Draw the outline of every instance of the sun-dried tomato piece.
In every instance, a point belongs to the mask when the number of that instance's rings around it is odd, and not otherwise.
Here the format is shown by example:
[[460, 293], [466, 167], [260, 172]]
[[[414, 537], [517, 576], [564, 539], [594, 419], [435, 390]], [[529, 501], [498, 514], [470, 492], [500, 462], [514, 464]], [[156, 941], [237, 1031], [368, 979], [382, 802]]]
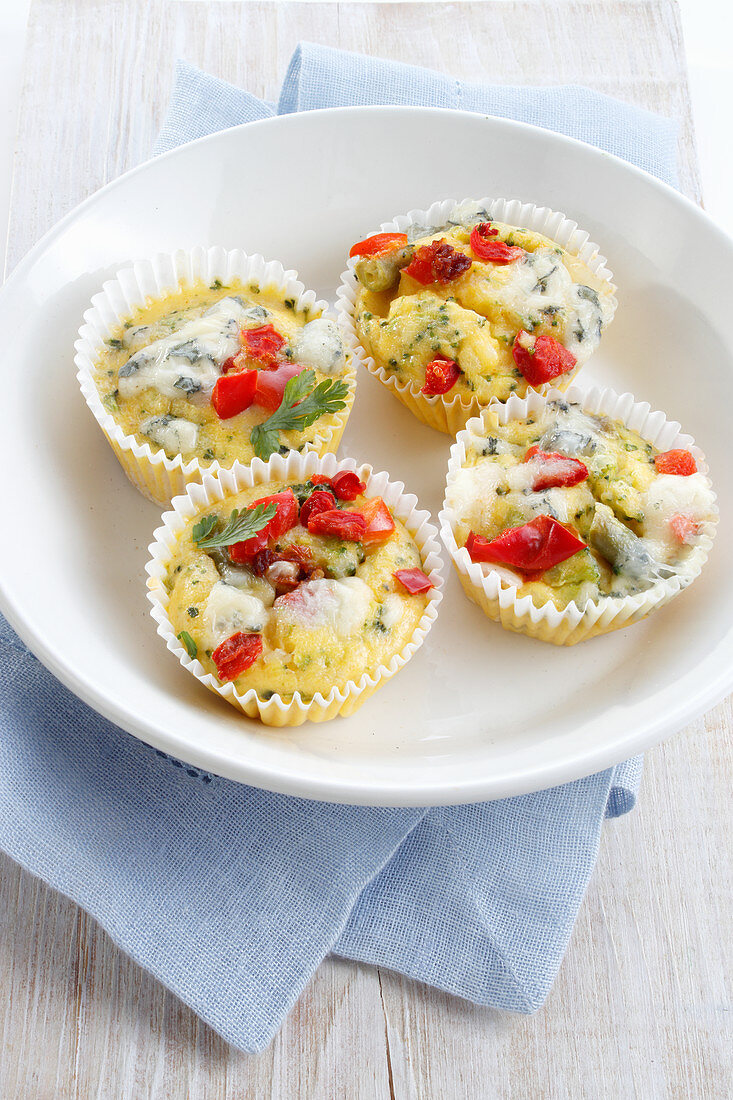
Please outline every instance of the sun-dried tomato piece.
[[326, 490], [314, 490], [301, 506], [300, 511], [300, 524], [306, 528], [308, 525], [308, 520], [310, 516], [316, 513], [335, 509], [336, 503], [335, 499], [332, 493]]
[[257, 633], [247, 633], [237, 632], [220, 644], [212, 653], [212, 659], [216, 666], [219, 679], [223, 682], [232, 681], [253, 665], [262, 652], [263, 648], [262, 636]]
[[513, 346], [513, 358], [528, 383], [533, 386], [541, 385], [573, 369], [577, 361], [571, 352], [551, 336], [544, 334], [535, 337], [521, 329], [516, 335]]
[[688, 514], [684, 513], [676, 513], [669, 519], [669, 525], [677, 541], [682, 544], [689, 545], [701, 531], [701, 523]]
[[362, 256], [379, 256], [384, 255], [398, 248], [406, 246], [408, 242], [408, 235], [401, 233], [380, 233], [371, 236], [353, 245], [349, 253], [349, 257]]
[[427, 285], [435, 282], [445, 284], [461, 276], [471, 267], [472, 260], [464, 253], [457, 250], [443, 238], [417, 248], [409, 265], [403, 268], [403, 272], [422, 284]]
[[471, 531], [465, 545], [472, 560], [479, 562], [494, 562], [508, 565], [525, 572], [542, 572], [574, 555], [586, 545], [573, 533], [552, 517], [543, 514], [520, 526], [508, 529], [492, 541]]
[[341, 471], [335, 475], [331, 480], [331, 485], [336, 496], [342, 500], [353, 501], [366, 490], [366, 485], [358, 476], [354, 471]]
[[240, 343], [247, 356], [266, 365], [275, 363], [282, 349], [286, 344], [285, 338], [276, 330], [272, 324], [268, 324], [254, 328], [240, 330]]
[[310, 515], [308, 522], [308, 529], [311, 533], [335, 537], [348, 541], [361, 541], [367, 526], [365, 517], [360, 512], [340, 509], [332, 509]]
[[658, 473], [682, 476], [689, 476], [697, 472], [696, 462], [690, 451], [682, 449], [675, 449], [658, 454], [654, 459], [655, 467]]
[[411, 594], [420, 594], [428, 591], [434, 586], [428, 577], [420, 568], [411, 568], [397, 571], [393, 573], [394, 578]]
[[420, 392], [427, 395], [441, 395], [447, 393], [453, 386], [462, 372], [456, 362], [442, 355], [438, 355], [426, 366], [425, 375], [425, 383]]
[[540, 491], [555, 487], [570, 487], [578, 484], [588, 477], [588, 468], [584, 463], [577, 459], [554, 452], [542, 452], [536, 444], [528, 449], [523, 461], [525, 463], [532, 463], [534, 475], [532, 485], [533, 491]]
[[517, 246], [511, 246], [500, 240], [491, 240], [487, 238], [498, 236], [498, 232], [489, 222], [476, 225], [470, 234], [470, 246], [477, 258], [483, 261], [502, 265], [510, 263], [526, 254], [524, 249]]
[[277, 552], [269, 548], [265, 548], [257, 552], [252, 558], [250, 563], [250, 567], [256, 576], [263, 576], [268, 568], [278, 557]]
[[258, 371], [253, 370], [240, 371], [223, 375], [217, 379], [212, 392], [212, 405], [219, 419], [229, 419], [246, 410], [252, 404], [255, 397]]
[[366, 521], [366, 528], [361, 540], [366, 545], [385, 541], [395, 532], [395, 524], [391, 512], [381, 497], [372, 497], [359, 508]]
[[311, 484], [316, 485], [326, 484], [330, 485], [331, 479], [324, 475], [316, 474], [311, 476], [310, 480]]

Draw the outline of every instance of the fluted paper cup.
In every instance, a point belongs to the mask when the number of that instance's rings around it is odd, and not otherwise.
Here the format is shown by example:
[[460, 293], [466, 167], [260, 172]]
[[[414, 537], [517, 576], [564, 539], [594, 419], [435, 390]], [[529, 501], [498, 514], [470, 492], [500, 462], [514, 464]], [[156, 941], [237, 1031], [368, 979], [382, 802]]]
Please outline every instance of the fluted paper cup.
[[[272, 291], [281, 297], [294, 299], [297, 311], [309, 307], [312, 317], [321, 316], [335, 319], [327, 304], [300, 282], [295, 271], [287, 270], [277, 261], [267, 261], [259, 254], [249, 255], [239, 249], [197, 247], [190, 250], [180, 250], [134, 263], [103, 284], [102, 290], [93, 297], [75, 344], [77, 377], [83, 396], [129, 479], [149, 500], [164, 507], [190, 483], [200, 483], [205, 472], [216, 474], [223, 468], [218, 461], [206, 462], [196, 457], [185, 460], [180, 454], [170, 459], [163, 449], [126, 433], [103, 404], [94, 378], [97, 361], [107, 342], [137, 310], [153, 301], [199, 283], [210, 284], [217, 280], [226, 285], [236, 282]], [[321, 455], [337, 449], [353, 404], [357, 373], [350, 357], [342, 377], [349, 387], [345, 408], [328, 416], [328, 421], [304, 447], [303, 451]]]
[[440, 534], [466, 594], [487, 616], [507, 629], [558, 645], [570, 645], [638, 622], [667, 603], [699, 575], [711, 549], [717, 517], [717, 507], [712, 520], [704, 524], [699, 542], [691, 549], [683, 572], [658, 582], [643, 592], [624, 597], [602, 596], [579, 607], [573, 601], [561, 610], [551, 600], [538, 605], [529, 594], [519, 597], [518, 590], [524, 579], [508, 567], [472, 561], [465, 546], [458, 546], [455, 533], [458, 516], [447, 502], [448, 491], [465, 460], [472, 438], [485, 435], [491, 418], [496, 416], [500, 424], [541, 412], [548, 401], [559, 398], [579, 404], [586, 413], [605, 415], [621, 422], [659, 450], [683, 449], [691, 451], [715, 501], [704, 456], [691, 437], [681, 432], [680, 425], [627, 393], [620, 395], [611, 389], [594, 388], [587, 392], [574, 386], [564, 394], [555, 390], [543, 395], [532, 391], [523, 399], [512, 396], [506, 404], [495, 403], [469, 422], [451, 447], [444, 504], [439, 516]]
[[[149, 549], [151, 557], [146, 567], [148, 595], [158, 632], [173, 656], [209, 690], [220, 696], [248, 716], [271, 726], [297, 726], [308, 720], [318, 722], [352, 714], [383, 684], [398, 672], [420, 648], [436, 618], [442, 595], [441, 559], [436, 529], [431, 522], [429, 512], [418, 509], [417, 497], [406, 492], [403, 483], [391, 481], [387, 473], [374, 471], [370, 465], [359, 465], [351, 459], [338, 460], [331, 454], [320, 457], [313, 453], [290, 452], [287, 456], [273, 455], [266, 463], [256, 458], [248, 467], [239, 463], [215, 476], [206, 473], [201, 484], [190, 484], [186, 493], [172, 501], [173, 510], [165, 513]], [[330, 477], [343, 470], [354, 470], [365, 483], [367, 496], [380, 496], [415, 540], [425, 570], [434, 587], [426, 594], [427, 604], [416, 629], [408, 642], [386, 663], [365, 671], [360, 678], [334, 687], [325, 695], [318, 693], [306, 701], [297, 690], [291, 698], [274, 695], [268, 699], [261, 698], [253, 688], [241, 695], [232, 683], [222, 684], [195, 658], [191, 658], [177, 637], [168, 615], [169, 595], [165, 585], [167, 570], [181, 533], [194, 515], [220, 506], [229, 497], [248, 488], [280, 481], [304, 482], [317, 473]]]
[[[426, 210], [413, 210], [381, 225], [379, 232], [400, 232], [415, 238], [432, 234], [445, 227], [456, 210], [470, 206], [486, 211], [492, 220], [544, 235], [582, 263], [592, 275], [604, 300], [606, 315], [605, 326], [611, 323], [617, 307], [616, 288], [605, 258], [586, 232], [574, 221], [557, 211], [512, 199], [486, 197], [479, 200], [442, 200], [434, 203]], [[353, 356], [421, 421], [433, 428], [454, 436], [485, 407], [474, 396], [470, 399], [459, 393], [452, 395], [425, 395], [415, 381], [402, 382], [375, 361], [362, 347], [356, 327], [355, 308], [360, 285], [355, 272], [355, 257], [342, 274], [336, 300], [338, 316]], [[554, 388], [564, 390], [569, 387], [583, 364], [579, 365], [556, 380]], [[546, 392], [552, 387], [543, 384], [536, 392]]]

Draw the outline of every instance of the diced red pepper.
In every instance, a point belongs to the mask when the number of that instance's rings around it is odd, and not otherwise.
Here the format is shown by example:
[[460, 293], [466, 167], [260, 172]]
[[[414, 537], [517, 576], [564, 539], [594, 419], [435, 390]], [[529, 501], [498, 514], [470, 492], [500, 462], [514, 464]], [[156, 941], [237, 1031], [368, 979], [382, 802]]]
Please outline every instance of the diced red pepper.
[[286, 342], [285, 338], [276, 330], [272, 324], [268, 324], [254, 328], [240, 330], [240, 344], [248, 357], [267, 365], [274, 364]]
[[258, 499], [251, 504], [252, 508], [259, 504], [276, 504], [276, 512], [270, 521], [254, 537], [229, 545], [229, 557], [236, 563], [248, 563], [265, 548], [270, 538], [277, 538], [292, 528], [298, 521], [298, 502], [292, 490], [288, 488], [282, 492]]
[[316, 474], [309, 479], [313, 485], [326, 484], [330, 485], [330, 478], [324, 475]]
[[342, 471], [333, 476], [331, 480], [331, 485], [336, 496], [342, 500], [353, 501], [366, 490], [366, 485], [358, 476], [354, 471]]
[[491, 240], [487, 238], [498, 236], [498, 231], [489, 223], [481, 223], [472, 230], [470, 237], [470, 246], [475, 255], [482, 261], [503, 265], [511, 263], [526, 254], [523, 248], [515, 246], [511, 246], [500, 240]]
[[391, 512], [381, 497], [374, 497], [365, 502], [359, 509], [366, 522], [366, 527], [361, 541], [367, 544], [371, 544], [385, 541], [395, 532], [395, 524]]
[[308, 525], [308, 520], [310, 516], [317, 513], [334, 509], [336, 504], [335, 499], [332, 493], [326, 490], [316, 490], [310, 494], [301, 506], [300, 511], [300, 524], [306, 528]]
[[281, 405], [286, 384], [293, 377], [299, 374], [306, 369], [304, 365], [296, 363], [285, 362], [272, 369], [264, 369], [256, 372], [256, 388], [254, 400], [260, 406], [270, 411], [275, 411]]
[[542, 452], [536, 444], [528, 449], [523, 462], [532, 462], [535, 469], [532, 487], [535, 492], [555, 487], [570, 487], [578, 484], [588, 477], [588, 468], [584, 463], [577, 459], [554, 452]]
[[393, 573], [394, 578], [411, 594], [419, 594], [429, 591], [433, 586], [428, 576], [419, 568], [406, 569], [400, 570]]
[[654, 463], [658, 473], [682, 476], [689, 476], [697, 472], [696, 462], [691, 452], [681, 449], [676, 449], [661, 453], [655, 456]]
[[314, 534], [337, 537], [346, 541], [361, 541], [366, 529], [366, 520], [360, 512], [335, 508], [310, 515], [308, 522], [308, 530]]
[[692, 542], [695, 536], [699, 535], [701, 528], [701, 524], [688, 514], [682, 513], [676, 513], [670, 518], [669, 523], [671, 529], [677, 541], [683, 544], [688, 544]]
[[223, 375], [217, 379], [212, 392], [212, 405], [219, 419], [229, 419], [246, 410], [252, 404], [255, 397], [258, 371], [253, 370], [247, 370]]
[[298, 523], [298, 501], [292, 489], [288, 488], [281, 492], [258, 499], [250, 506], [276, 504], [276, 512], [265, 528], [270, 538], [277, 538], [284, 534]]
[[362, 256], [380, 256], [407, 245], [408, 241], [407, 235], [402, 233], [380, 233], [371, 236], [353, 245], [349, 253], [349, 257]]
[[462, 372], [456, 362], [442, 355], [438, 355], [426, 366], [425, 377], [425, 383], [420, 392], [427, 395], [439, 395], [447, 393], [453, 386]]
[[492, 541], [471, 532], [465, 545], [473, 561], [482, 562], [494, 562], [508, 565], [525, 572], [542, 572], [567, 559], [585, 547], [585, 543], [553, 517], [541, 514], [523, 525], [508, 529]]
[[222, 364], [222, 373], [225, 374], [234, 369], [241, 368], [245, 364], [241, 361], [245, 358], [240, 353], [236, 356], [227, 358]]
[[262, 636], [257, 633], [247, 633], [237, 632], [220, 644], [212, 653], [212, 659], [216, 666], [219, 678], [223, 683], [234, 680], [253, 665], [263, 651], [263, 645]]
[[571, 352], [551, 336], [544, 334], [534, 337], [521, 329], [516, 335], [513, 346], [513, 358], [528, 383], [533, 386], [541, 385], [573, 369], [577, 361]]
[[409, 265], [403, 268], [403, 273], [410, 276], [423, 285], [427, 285], [435, 282], [445, 284], [459, 277], [471, 267], [472, 261], [466, 254], [455, 249], [444, 238], [417, 248]]

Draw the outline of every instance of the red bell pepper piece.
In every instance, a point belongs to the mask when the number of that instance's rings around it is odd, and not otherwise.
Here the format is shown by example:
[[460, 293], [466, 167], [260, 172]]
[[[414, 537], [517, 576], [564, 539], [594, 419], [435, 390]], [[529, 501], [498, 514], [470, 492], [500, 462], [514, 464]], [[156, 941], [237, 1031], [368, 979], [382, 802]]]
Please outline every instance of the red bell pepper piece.
[[330, 478], [324, 475], [316, 474], [309, 479], [313, 485], [317, 485], [324, 484], [330, 485]]
[[219, 419], [228, 419], [235, 416], [249, 408], [255, 397], [258, 371], [252, 370], [239, 371], [223, 375], [217, 379], [212, 392], [212, 405]]
[[551, 336], [544, 334], [534, 337], [521, 329], [516, 335], [513, 346], [513, 358], [527, 382], [533, 386], [541, 385], [573, 369], [577, 361], [571, 352]]
[[240, 344], [248, 357], [268, 365], [274, 364], [286, 342], [285, 338], [276, 330], [272, 324], [268, 324], [254, 328], [240, 330]]
[[456, 362], [442, 355], [438, 355], [426, 366], [425, 377], [425, 383], [420, 392], [427, 395], [439, 395], [447, 393], [453, 386], [462, 372]]
[[695, 536], [699, 534], [701, 529], [701, 524], [688, 514], [682, 513], [676, 513], [670, 518], [669, 523], [671, 529], [677, 541], [683, 544], [690, 544]]
[[270, 411], [275, 411], [282, 402], [285, 387], [289, 379], [297, 375], [307, 368], [303, 365], [296, 363], [284, 362], [272, 369], [264, 369], [256, 372], [256, 380], [255, 403]]
[[508, 529], [492, 541], [471, 532], [465, 545], [472, 560], [479, 562], [494, 562], [508, 565], [525, 572], [542, 572], [574, 555], [586, 545], [573, 533], [551, 516], [541, 515], [520, 526]]
[[411, 594], [417, 594], [426, 592], [434, 587], [428, 576], [420, 568], [411, 568], [396, 571], [393, 575], [396, 580]]
[[311, 533], [336, 537], [346, 541], [361, 541], [367, 526], [365, 517], [359, 511], [350, 511], [336, 508], [312, 514], [308, 520], [308, 529]]
[[395, 524], [391, 512], [381, 497], [374, 497], [363, 504], [359, 509], [365, 520], [366, 527], [361, 540], [364, 544], [371, 544], [385, 541], [395, 532]]
[[691, 452], [681, 449], [677, 449], [658, 454], [654, 460], [655, 467], [658, 473], [682, 476], [689, 476], [697, 472], [696, 462]]
[[212, 659], [216, 666], [219, 679], [223, 682], [232, 681], [253, 665], [262, 652], [263, 648], [262, 636], [257, 633], [247, 633], [237, 632], [220, 644], [212, 653]]
[[316, 490], [310, 494], [301, 506], [300, 511], [300, 524], [306, 528], [308, 525], [308, 520], [310, 516], [316, 513], [335, 509], [336, 504], [335, 499], [332, 493], [326, 490]]
[[361, 256], [381, 256], [407, 245], [408, 241], [407, 235], [402, 233], [380, 233], [371, 236], [353, 245], [349, 253], [350, 257]]
[[465, 253], [458, 251], [443, 238], [417, 248], [409, 265], [402, 270], [424, 286], [436, 282], [445, 284], [457, 278], [470, 268], [472, 261]]
[[298, 502], [291, 488], [289, 488], [281, 492], [254, 501], [250, 507], [254, 507], [259, 504], [276, 504], [276, 512], [270, 521], [255, 535], [249, 539], [229, 545], [229, 557], [236, 563], [248, 563], [261, 551], [265, 548], [270, 539], [279, 537], [298, 523]]
[[472, 230], [470, 237], [470, 246], [475, 255], [482, 261], [503, 265], [509, 264], [525, 254], [525, 250], [517, 246], [509, 246], [504, 241], [487, 239], [497, 235], [498, 231], [492, 227], [490, 223], [481, 223]]
[[554, 452], [542, 452], [536, 444], [528, 449], [523, 462], [532, 462], [535, 472], [532, 487], [535, 492], [555, 487], [570, 487], [578, 484], [588, 477], [588, 468], [584, 463], [577, 459]]
[[342, 500], [353, 501], [366, 490], [366, 485], [358, 476], [354, 471], [342, 471], [333, 476], [331, 480], [331, 485], [336, 496]]

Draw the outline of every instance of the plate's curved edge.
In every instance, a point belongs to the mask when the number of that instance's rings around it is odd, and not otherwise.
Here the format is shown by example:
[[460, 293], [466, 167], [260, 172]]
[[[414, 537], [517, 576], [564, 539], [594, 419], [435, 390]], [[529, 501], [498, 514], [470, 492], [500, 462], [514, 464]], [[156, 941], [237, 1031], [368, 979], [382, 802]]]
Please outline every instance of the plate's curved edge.
[[[652, 721], [629, 737], [609, 743], [568, 765], [567, 760], [543, 766], [541, 783], [530, 773], [519, 777], [511, 774], [498, 781], [490, 776], [459, 783], [422, 785], [418, 797], [406, 787], [372, 786], [368, 789], [341, 779], [333, 783], [307, 778], [279, 767], [276, 776], [263, 765], [233, 767], [231, 762], [195, 745], [187, 747], [186, 757], [191, 763], [222, 776], [275, 791], [317, 799], [370, 805], [443, 805], [495, 799], [552, 787], [607, 768], [669, 736], [715, 705], [733, 689], [733, 667], [709, 683], [705, 691], [692, 696], [671, 722]], [[218, 131], [145, 161], [92, 194], [47, 231], [15, 266], [0, 290], [0, 312], [9, 293], [68, 226], [130, 178], [149, 169], [150, 165], [186, 155], [190, 149], [230, 138], [233, 132], [276, 126], [302, 125], [304, 120], [334, 114], [348, 118], [354, 115], [424, 114], [437, 116], [453, 115], [492, 124], [511, 131], [533, 134], [535, 139], [556, 144], [566, 144], [613, 165], [625, 175], [635, 176], [670, 202], [684, 208], [686, 213], [733, 245], [733, 238], [718, 226], [708, 214], [680, 192], [640, 168], [587, 143], [530, 124], [498, 117], [441, 108], [388, 106], [366, 107], [337, 108], [269, 118]], [[56, 678], [104, 718], [156, 748], [178, 757], [181, 747], [155, 727], [129, 722], [129, 717], [65, 665], [34, 630], [24, 622], [0, 576], [0, 609], [23, 641]]]

